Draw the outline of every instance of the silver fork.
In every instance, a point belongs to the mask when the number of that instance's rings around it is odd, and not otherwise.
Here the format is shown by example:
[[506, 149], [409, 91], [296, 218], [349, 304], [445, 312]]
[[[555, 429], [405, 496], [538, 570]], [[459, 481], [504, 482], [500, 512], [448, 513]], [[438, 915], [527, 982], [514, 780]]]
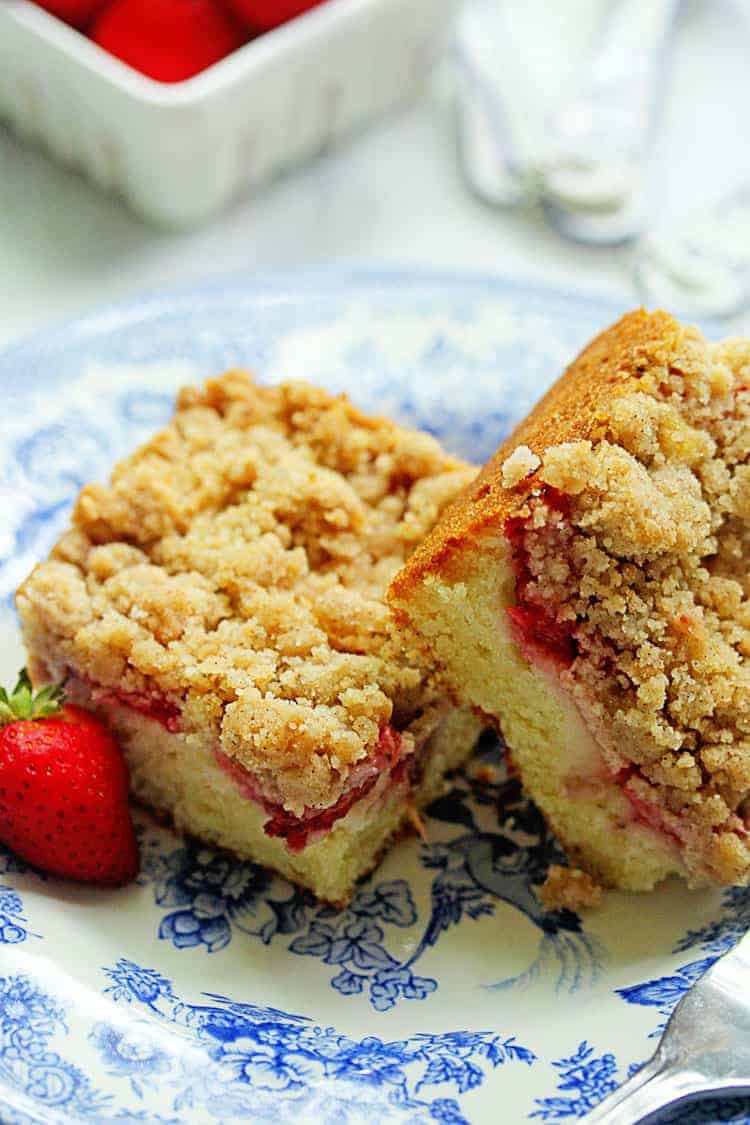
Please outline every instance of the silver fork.
[[750, 936], [749, 932], [733, 950], [718, 960], [678, 1003], [664, 1031], [656, 1053], [636, 1074], [585, 1117], [586, 1125], [635, 1125], [667, 1110], [711, 1094], [734, 1095], [750, 1093]]

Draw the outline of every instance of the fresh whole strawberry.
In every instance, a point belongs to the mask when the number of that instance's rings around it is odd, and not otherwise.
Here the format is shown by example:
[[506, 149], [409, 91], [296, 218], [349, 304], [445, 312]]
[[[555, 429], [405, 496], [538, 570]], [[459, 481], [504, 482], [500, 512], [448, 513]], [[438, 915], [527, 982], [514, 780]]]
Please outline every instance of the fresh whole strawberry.
[[192, 77], [231, 53], [247, 41], [248, 35], [234, 15], [217, 0], [112, 0], [95, 20], [90, 31], [91, 38], [101, 47], [142, 73], [156, 80], [167, 83], [183, 81]]
[[24, 669], [11, 696], [0, 690], [0, 840], [26, 861], [47, 873], [104, 885], [121, 885], [134, 879], [139, 869], [138, 847], [128, 805], [128, 768], [110, 732], [89, 712], [65, 702], [62, 686], [49, 686], [34, 694], [27, 674]]
[[102, 6], [104, 0], [34, 0], [38, 5], [61, 20], [77, 28], [82, 29], [87, 25], [96, 13]]
[[245, 23], [252, 29], [260, 31], [266, 31], [278, 27], [323, 2], [323, 0], [227, 0], [228, 4]]

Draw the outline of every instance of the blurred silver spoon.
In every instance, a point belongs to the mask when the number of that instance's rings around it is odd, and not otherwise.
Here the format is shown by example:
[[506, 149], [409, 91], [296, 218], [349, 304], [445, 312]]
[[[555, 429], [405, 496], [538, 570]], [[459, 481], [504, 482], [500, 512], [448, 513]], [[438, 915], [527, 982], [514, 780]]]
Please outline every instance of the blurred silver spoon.
[[725, 318], [738, 314], [750, 306], [750, 184], [744, 184], [709, 209], [694, 216], [679, 229], [654, 234], [645, 239], [638, 252], [635, 267], [636, 284], [648, 303], [662, 304], [687, 316]]
[[484, 201], [496, 206], [514, 206], [533, 201], [538, 195], [537, 155], [535, 147], [542, 132], [542, 118], [534, 114], [528, 88], [528, 78], [521, 64], [506, 17], [505, 0], [466, 0], [457, 21], [454, 45], [459, 160], [468, 185]]
[[573, 97], [549, 122], [542, 170], [542, 194], [550, 222], [565, 236], [584, 243], [608, 245], [630, 240], [641, 233], [649, 217], [652, 193], [649, 158], [666, 86], [667, 62], [680, 0], [615, 0], [604, 18], [592, 51], [580, 73]]

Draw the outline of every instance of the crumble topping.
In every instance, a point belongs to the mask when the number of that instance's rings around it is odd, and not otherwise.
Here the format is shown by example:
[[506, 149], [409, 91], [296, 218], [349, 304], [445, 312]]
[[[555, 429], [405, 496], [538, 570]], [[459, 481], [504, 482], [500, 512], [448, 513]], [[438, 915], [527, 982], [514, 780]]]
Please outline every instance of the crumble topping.
[[508, 489], [512, 489], [537, 469], [542, 463], [540, 458], [526, 445], [519, 445], [508, 458], [504, 461], [501, 469], [503, 486]]
[[349, 403], [300, 382], [260, 388], [243, 372], [231, 372], [200, 387], [181, 391], [172, 423], [113, 470], [110, 484], [84, 487], [76, 505], [72, 527], [19, 590], [18, 605], [32, 648], [56, 676], [68, 672], [98, 686], [179, 706], [183, 731], [213, 729], [223, 751], [272, 787], [290, 810], [330, 805], [342, 796], [350, 768], [375, 749], [384, 723], [404, 724], [443, 697], [433, 669], [402, 630], [395, 629], [383, 597], [387, 584], [447, 505], [474, 476], [475, 469], [445, 454], [432, 437], [359, 414]]
[[557, 865], [551, 865], [544, 883], [538, 891], [538, 896], [545, 910], [552, 911], [565, 909], [577, 914], [583, 909], [594, 907], [600, 903], [602, 895], [602, 888], [589, 874], [580, 869]]
[[[635, 386], [614, 401], [599, 439], [566, 442], [547, 449], [537, 479], [544, 485], [528, 498], [524, 523], [524, 599], [569, 633], [575, 646], [570, 665], [559, 673], [593, 725], [613, 771], [633, 762], [638, 772], [627, 784], [637, 800], [659, 804], [669, 829], [676, 829], [683, 813], [711, 839], [710, 872], [729, 883], [746, 871], [750, 856], [743, 821], [750, 795], [750, 603], [750, 391], [750, 342], [735, 340], [712, 346], [693, 330], [686, 330], [679, 349], [668, 363], [644, 365]], [[570, 513], [563, 517], [545, 495], [545, 487], [569, 497]], [[738, 835], [710, 836], [718, 828]]]

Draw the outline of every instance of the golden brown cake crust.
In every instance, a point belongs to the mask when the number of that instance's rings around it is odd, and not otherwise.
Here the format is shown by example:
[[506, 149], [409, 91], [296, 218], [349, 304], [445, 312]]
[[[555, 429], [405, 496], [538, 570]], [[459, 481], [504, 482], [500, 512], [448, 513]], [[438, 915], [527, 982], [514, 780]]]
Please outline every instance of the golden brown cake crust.
[[668, 369], [678, 356], [684, 331], [676, 319], [663, 311], [648, 313], [642, 309], [628, 313], [594, 339], [542, 398], [506, 440], [464, 493], [451, 505], [436, 528], [424, 540], [392, 583], [392, 599], [396, 605], [421, 578], [447, 558], [457, 543], [473, 538], [489, 525], [502, 526], [504, 520], [519, 513], [529, 492], [535, 487], [538, 467], [509, 489], [503, 465], [519, 446], [525, 446], [540, 463], [546, 448], [565, 442], [598, 439], [606, 435], [612, 402], [636, 386], [643, 371], [657, 367]]
[[431, 666], [395, 627], [384, 598], [387, 584], [414, 547], [477, 470], [445, 454], [431, 437], [358, 412], [344, 397], [334, 397], [305, 383], [257, 386], [245, 372], [233, 371], [200, 387], [182, 390], [172, 423], [114, 469], [110, 484], [84, 487], [74, 510], [72, 527], [19, 589], [18, 604], [32, 658], [54, 675], [68, 674], [103, 688], [163, 701], [179, 710], [182, 730], [215, 731], [217, 747], [255, 773], [271, 796], [293, 810], [330, 805], [340, 797], [351, 769], [375, 749], [384, 723], [407, 724], [413, 714], [444, 706]]

